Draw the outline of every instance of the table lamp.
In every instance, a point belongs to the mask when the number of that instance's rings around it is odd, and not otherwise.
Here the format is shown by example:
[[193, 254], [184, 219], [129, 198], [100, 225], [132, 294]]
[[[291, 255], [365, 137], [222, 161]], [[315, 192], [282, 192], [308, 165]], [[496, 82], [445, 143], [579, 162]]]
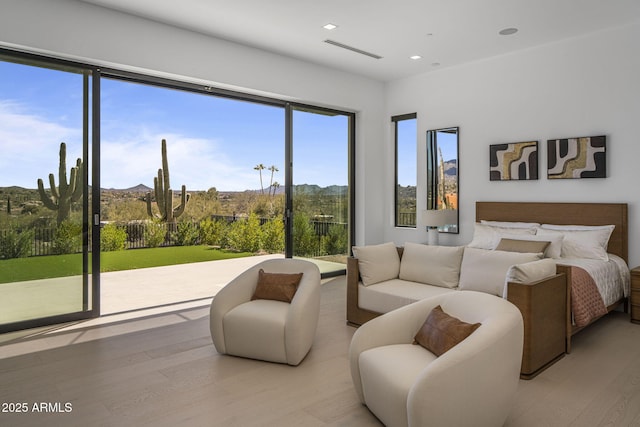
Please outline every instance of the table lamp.
[[428, 245], [439, 245], [439, 234], [438, 227], [442, 227], [449, 224], [455, 224], [456, 220], [457, 210], [445, 209], [443, 210], [424, 210], [422, 216], [423, 224], [428, 228]]

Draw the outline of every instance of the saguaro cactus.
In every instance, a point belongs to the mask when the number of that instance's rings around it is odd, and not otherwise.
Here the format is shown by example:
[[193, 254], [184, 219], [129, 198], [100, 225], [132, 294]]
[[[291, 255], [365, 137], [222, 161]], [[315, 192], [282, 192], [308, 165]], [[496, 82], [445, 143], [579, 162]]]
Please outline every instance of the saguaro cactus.
[[55, 178], [53, 173], [49, 174], [51, 198], [46, 194], [44, 189], [43, 180], [39, 178], [37, 182], [40, 198], [44, 205], [51, 210], [57, 211], [57, 223], [59, 225], [69, 217], [72, 204], [79, 201], [83, 195], [82, 170], [82, 161], [79, 157], [76, 162], [76, 166], [70, 169], [70, 176], [67, 183], [66, 160], [66, 145], [63, 141], [60, 145], [59, 158], [59, 187], [55, 186]]
[[173, 223], [179, 216], [183, 214], [186, 204], [190, 197], [186, 192], [186, 186], [182, 184], [181, 200], [181, 204], [176, 207], [173, 206], [173, 191], [170, 187], [170, 178], [168, 164], [166, 144], [166, 140], [162, 139], [162, 168], [158, 170], [158, 176], [154, 178], [154, 190], [156, 203], [160, 214], [154, 214], [152, 210], [152, 201], [151, 192], [148, 192], [146, 198], [148, 215], [153, 218], [157, 218], [164, 222]]

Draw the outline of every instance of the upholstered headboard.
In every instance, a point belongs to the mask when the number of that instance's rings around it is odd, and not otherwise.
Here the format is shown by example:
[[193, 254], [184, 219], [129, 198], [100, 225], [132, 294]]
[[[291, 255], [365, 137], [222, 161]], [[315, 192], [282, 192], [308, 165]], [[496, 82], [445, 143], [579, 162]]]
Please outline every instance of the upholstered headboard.
[[608, 244], [608, 252], [620, 256], [628, 263], [628, 240], [627, 203], [558, 203], [536, 202], [476, 202], [476, 221], [484, 220], [505, 221], [517, 221], [567, 225], [571, 224], [580, 225], [616, 225]]

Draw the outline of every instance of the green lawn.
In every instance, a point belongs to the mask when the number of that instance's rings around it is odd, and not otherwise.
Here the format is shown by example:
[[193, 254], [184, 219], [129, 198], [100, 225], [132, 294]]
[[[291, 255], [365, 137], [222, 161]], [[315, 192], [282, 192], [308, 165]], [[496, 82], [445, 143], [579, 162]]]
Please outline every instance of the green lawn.
[[[137, 249], [113, 252], [103, 252], [101, 259], [101, 272], [107, 272], [179, 264], [217, 260], [251, 256], [251, 253], [237, 253], [211, 248], [207, 246], [177, 246], [173, 247]], [[82, 273], [82, 254], [69, 254], [0, 260], [0, 283], [7, 283], [30, 280], [78, 275]]]

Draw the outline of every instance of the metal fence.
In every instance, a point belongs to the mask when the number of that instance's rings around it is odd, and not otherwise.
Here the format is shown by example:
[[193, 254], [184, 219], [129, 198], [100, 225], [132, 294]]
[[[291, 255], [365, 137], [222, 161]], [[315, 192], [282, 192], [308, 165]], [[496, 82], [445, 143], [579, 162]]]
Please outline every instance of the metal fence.
[[[55, 254], [56, 227], [38, 227], [30, 229], [34, 232], [29, 256], [42, 256]], [[145, 230], [149, 223], [142, 221], [135, 221], [124, 223], [114, 223], [115, 225], [124, 229], [127, 233], [127, 237], [125, 249], [134, 249], [150, 247]], [[316, 256], [321, 255], [322, 239], [329, 235], [329, 230], [336, 225], [346, 232], [348, 224], [344, 223], [313, 219], [309, 221], [317, 238]], [[163, 247], [178, 245], [173, 237], [177, 231], [177, 224], [165, 223], [159, 225], [165, 228], [165, 239], [159, 246]], [[224, 221], [230, 223], [248, 219], [242, 216], [233, 216], [213, 215], [210, 219]], [[6, 242], [6, 238], [13, 230], [0, 230], [0, 245]], [[78, 237], [78, 242], [70, 252], [82, 252], [82, 242]], [[200, 222], [193, 220], [192, 225], [196, 230], [200, 231]], [[269, 218], [260, 218], [259, 219], [261, 226], [268, 222]], [[3, 247], [0, 247], [0, 259], [2, 252]], [[23, 230], [15, 230], [19, 233]], [[91, 241], [88, 246], [91, 247]]]

